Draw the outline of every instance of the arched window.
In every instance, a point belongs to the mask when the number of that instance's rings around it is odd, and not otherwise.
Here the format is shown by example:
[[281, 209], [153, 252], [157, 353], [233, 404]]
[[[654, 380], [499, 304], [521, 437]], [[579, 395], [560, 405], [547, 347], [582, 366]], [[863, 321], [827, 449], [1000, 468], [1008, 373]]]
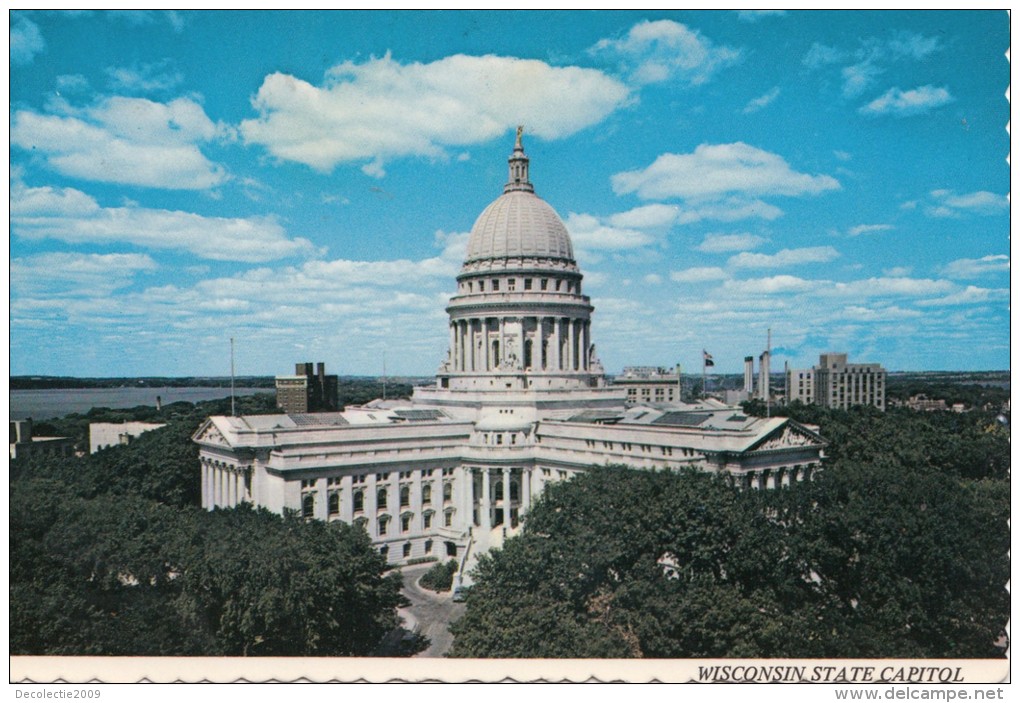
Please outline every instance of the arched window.
[[518, 501], [520, 498], [520, 494], [519, 483], [516, 481], [511, 481], [510, 486], [510, 497], [511, 501]]
[[452, 501], [453, 497], [453, 486], [451, 482], [446, 482], [443, 486], [443, 498], [444, 502], [448, 502]]
[[430, 484], [425, 484], [422, 488], [422, 504], [431, 504], [431, 498], [432, 488]]
[[378, 533], [381, 537], [388, 533], [390, 518], [387, 514], [379, 518], [378, 523]]
[[353, 512], [360, 512], [364, 510], [364, 491], [358, 490], [353, 493]]
[[503, 485], [502, 481], [496, 481], [493, 490], [494, 494], [493, 499], [495, 501], [500, 501], [504, 499]]
[[404, 558], [410, 557], [411, 553], [411, 547], [412, 547], [411, 543], [404, 543], [402, 553]]
[[306, 493], [302, 499], [302, 517], [306, 518], [310, 518], [314, 516], [315, 497], [313, 493]]
[[401, 532], [405, 533], [410, 531], [413, 514], [409, 512], [402, 514], [400, 518], [401, 522]]
[[431, 529], [432, 525], [433, 518], [434, 512], [430, 510], [423, 513], [423, 529], [427, 530]]
[[406, 507], [410, 505], [410, 487], [405, 485], [400, 488], [400, 507]]
[[379, 488], [377, 492], [377, 509], [383, 509], [387, 508], [387, 490], [384, 486], [384, 488]]
[[333, 491], [329, 493], [328, 500], [328, 509], [329, 515], [337, 515], [340, 511], [340, 493], [337, 491]]
[[444, 527], [452, 527], [453, 523], [454, 509], [451, 508], [446, 510], [444, 514]]

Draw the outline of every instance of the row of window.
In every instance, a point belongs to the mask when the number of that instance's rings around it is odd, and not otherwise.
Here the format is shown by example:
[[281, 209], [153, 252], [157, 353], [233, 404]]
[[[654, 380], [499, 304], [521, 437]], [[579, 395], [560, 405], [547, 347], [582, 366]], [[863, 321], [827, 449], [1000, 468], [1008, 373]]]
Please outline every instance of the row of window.
[[[522, 278], [523, 290], [528, 291], [535, 290], [535, 284], [538, 284], [537, 289], [541, 291], [552, 291], [561, 292], [565, 289], [567, 293], [580, 293], [580, 282], [558, 279], [551, 281], [547, 278], [536, 279], [528, 278]], [[505, 280], [507, 290], [512, 292], [517, 290], [517, 278], [504, 279], [494, 278], [489, 281], [488, 290], [498, 293], [501, 289], [501, 280]], [[467, 292], [471, 293], [475, 292], [476, 282], [478, 292], [485, 293], [487, 288], [485, 279], [476, 281], [467, 281], [466, 286]], [[465, 290], [465, 284], [461, 283], [461, 289]]]
[[[673, 448], [665, 446], [657, 447], [653, 445], [643, 445], [637, 445], [641, 451], [645, 453], [650, 453], [656, 448], [660, 450], [663, 456], [673, 456]], [[601, 441], [602, 449], [615, 450], [617, 442], [609, 441]], [[632, 451], [634, 446], [632, 443], [623, 442], [619, 442], [620, 449], [626, 451]], [[680, 453], [684, 456], [694, 456], [696, 451], [686, 448], [679, 448]], [[587, 448], [596, 448], [599, 443], [597, 440], [585, 440]]]

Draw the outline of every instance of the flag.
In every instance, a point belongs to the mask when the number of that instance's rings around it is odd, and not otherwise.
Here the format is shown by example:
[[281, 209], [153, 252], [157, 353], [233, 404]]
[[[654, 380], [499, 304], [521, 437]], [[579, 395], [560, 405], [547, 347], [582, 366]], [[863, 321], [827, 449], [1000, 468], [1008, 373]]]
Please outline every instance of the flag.
[[703, 350], [703, 364], [705, 367], [714, 366], [713, 357], [707, 351]]

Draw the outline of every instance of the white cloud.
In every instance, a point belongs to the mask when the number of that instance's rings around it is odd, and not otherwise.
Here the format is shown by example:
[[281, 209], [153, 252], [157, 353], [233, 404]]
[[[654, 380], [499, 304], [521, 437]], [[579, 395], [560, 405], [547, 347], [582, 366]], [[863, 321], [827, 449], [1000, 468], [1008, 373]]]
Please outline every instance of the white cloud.
[[755, 218], [767, 220], [774, 220], [783, 214], [782, 210], [775, 206], [758, 199], [749, 199], [738, 197], [730, 197], [714, 202], [698, 202], [696, 206], [683, 208], [678, 215], [678, 223], [687, 224], [707, 220], [716, 220], [726, 222], [734, 222], [739, 220]]
[[118, 289], [131, 284], [137, 271], [153, 271], [158, 267], [149, 256], [142, 254], [84, 254], [64, 252], [55, 252], [20, 258], [13, 258], [10, 263], [11, 285], [13, 294], [18, 296], [37, 295], [41, 293], [65, 295], [70, 294], [108, 295]]
[[934, 203], [925, 208], [926, 215], [937, 217], [957, 217], [966, 213], [984, 215], [998, 214], [1008, 210], [1009, 202], [1007, 196], [997, 194], [987, 191], [980, 191], [964, 194], [958, 194], [949, 190], [941, 189], [930, 192]]
[[766, 238], [748, 233], [723, 234], [719, 233], [710, 233], [705, 235], [704, 240], [695, 248], [699, 251], [707, 253], [725, 253], [735, 251], [745, 251], [754, 249], [766, 242]]
[[241, 122], [240, 131], [245, 143], [262, 145], [277, 159], [299, 162], [326, 173], [340, 163], [368, 161], [371, 175], [379, 175], [385, 160], [408, 156], [447, 157], [447, 149], [482, 143], [500, 136], [519, 123], [525, 125], [527, 132], [544, 139], [562, 138], [597, 123], [628, 100], [631, 92], [623, 83], [596, 70], [573, 67], [554, 67], [540, 61], [494, 56], [452, 56], [430, 63], [400, 64], [388, 55], [359, 64], [348, 61], [329, 70], [322, 88], [281, 72], [267, 76], [252, 101], [259, 117]]
[[896, 87], [890, 89], [881, 96], [859, 109], [862, 114], [873, 116], [889, 114], [899, 117], [915, 115], [924, 113], [953, 101], [952, 97], [947, 88], [927, 85], [905, 91]]
[[814, 176], [794, 171], [781, 156], [740, 142], [736, 143], [716, 145], [702, 144], [691, 154], [662, 154], [649, 166], [641, 170], [618, 173], [612, 176], [612, 185], [617, 194], [637, 193], [641, 199], [662, 199], [676, 197], [687, 199], [718, 199], [728, 195], [754, 196], [773, 195], [793, 196], [818, 193], [839, 188], [839, 183], [833, 177], [822, 175]]
[[96, 181], [168, 189], [206, 189], [222, 184], [228, 177], [224, 168], [209, 161], [200, 151], [198, 144], [216, 139], [219, 128], [206, 116], [202, 107], [191, 99], [180, 98], [165, 104], [139, 98], [111, 97], [90, 108], [68, 116], [41, 114], [27, 110], [17, 111], [12, 118], [11, 143], [16, 146], [42, 156], [51, 168], [65, 175]]
[[87, 91], [90, 86], [89, 82], [82, 74], [65, 74], [57, 77], [55, 82], [58, 92], [75, 93], [79, 93]]
[[671, 271], [670, 276], [671, 280], [684, 283], [692, 283], [723, 280], [728, 279], [729, 275], [722, 268], [716, 267], [695, 267], [677, 271]]
[[19, 183], [11, 183], [11, 230], [14, 235], [30, 240], [53, 239], [71, 243], [127, 243], [151, 248], [184, 250], [208, 259], [228, 261], [261, 262], [313, 253], [314, 248], [307, 239], [288, 237], [283, 227], [273, 217], [251, 218], [208, 217], [186, 212], [143, 208], [135, 206], [104, 208], [88, 195], [75, 189], [31, 188]]
[[844, 54], [840, 49], [815, 42], [801, 61], [808, 69], [813, 69], [827, 65], [840, 62], [844, 58]]
[[822, 282], [808, 280], [790, 275], [779, 275], [770, 277], [754, 279], [734, 280], [726, 281], [723, 285], [724, 290], [737, 294], [757, 296], [764, 294], [783, 294], [807, 292], [816, 290], [821, 286]]
[[744, 107], [742, 111], [745, 114], [750, 114], [759, 111], [773, 102], [780, 95], [780, 89], [778, 86], [773, 88], [769, 91], [762, 95], [749, 101]]
[[1005, 301], [1009, 299], [1009, 289], [988, 289], [968, 285], [965, 289], [954, 291], [943, 297], [918, 301], [918, 306], [933, 307], [963, 305], [971, 305], [997, 301]]
[[9, 56], [12, 64], [26, 64], [31, 62], [37, 54], [45, 50], [45, 41], [37, 25], [24, 15], [13, 15], [9, 34], [10, 50]]
[[819, 246], [793, 249], [785, 249], [771, 255], [758, 253], [742, 252], [729, 259], [728, 265], [737, 268], [772, 268], [801, 265], [811, 263], [826, 263], [839, 257], [839, 252], [830, 246]]
[[1010, 271], [1010, 257], [1006, 255], [990, 255], [976, 259], [957, 259], [942, 267], [942, 273], [951, 278], [976, 278], [991, 273]]
[[648, 245], [655, 241], [654, 237], [638, 229], [615, 227], [602, 221], [597, 217], [587, 214], [570, 213], [564, 222], [574, 245], [578, 248], [584, 250], [619, 250], [632, 249]]
[[889, 224], [862, 224], [850, 228], [847, 233], [849, 236], [854, 237], [866, 234], [888, 231], [895, 228]]
[[141, 64], [131, 67], [107, 67], [106, 72], [110, 80], [110, 86], [113, 91], [150, 92], [157, 92], [168, 91], [178, 86], [185, 79], [181, 73], [166, 71], [168, 65], [166, 61], [153, 64]]
[[625, 212], [612, 215], [608, 218], [608, 223], [615, 227], [644, 229], [645, 228], [659, 228], [668, 227], [677, 222], [681, 215], [681, 211], [677, 206], [661, 204], [650, 204], [635, 208]]
[[736, 12], [740, 21], [753, 23], [763, 18], [782, 16], [786, 14], [786, 10], [740, 10]]
[[848, 152], [840, 150], [834, 150], [833, 155], [839, 160], [844, 162], [848, 161], [852, 159], [852, 155]]
[[909, 276], [912, 271], [912, 267], [907, 267], [902, 266], [898, 267], [894, 267], [883, 270], [883, 275], [889, 277], [902, 277]]
[[684, 25], [670, 20], [643, 21], [634, 25], [623, 39], [602, 39], [589, 51], [596, 55], [604, 55], [620, 61], [623, 69], [636, 84], [647, 84], [673, 80], [678, 80], [694, 85], [704, 84], [718, 71], [737, 62], [740, 57], [740, 51], [727, 46], [715, 46], [712, 41]]
[[652, 273], [643, 276], [643, 282], [649, 285], [660, 285], [663, 279], [660, 275]]
[[920, 318], [924, 315], [921, 311], [901, 307], [896, 305], [871, 307], [856, 305], [847, 305], [838, 315], [840, 319], [863, 322], [870, 322], [891, 321]]
[[917, 60], [921, 60], [940, 48], [940, 41], [938, 36], [926, 37], [916, 33], [904, 32], [889, 41], [888, 45], [891, 52], [896, 55]]
[[884, 70], [884, 69], [874, 63], [873, 59], [869, 57], [855, 64], [842, 68], [843, 86], [843, 97], [848, 98], [856, 97], [865, 91]]

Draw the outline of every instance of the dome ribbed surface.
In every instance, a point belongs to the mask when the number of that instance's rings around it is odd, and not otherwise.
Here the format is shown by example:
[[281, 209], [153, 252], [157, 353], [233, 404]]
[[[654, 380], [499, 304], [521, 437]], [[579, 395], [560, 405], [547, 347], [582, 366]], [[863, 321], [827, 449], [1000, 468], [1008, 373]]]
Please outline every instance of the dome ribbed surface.
[[554, 209], [539, 197], [527, 191], [511, 191], [502, 195], [488, 206], [476, 220], [470, 235], [465, 263], [492, 258], [552, 258], [573, 260], [572, 245], [566, 228]]

